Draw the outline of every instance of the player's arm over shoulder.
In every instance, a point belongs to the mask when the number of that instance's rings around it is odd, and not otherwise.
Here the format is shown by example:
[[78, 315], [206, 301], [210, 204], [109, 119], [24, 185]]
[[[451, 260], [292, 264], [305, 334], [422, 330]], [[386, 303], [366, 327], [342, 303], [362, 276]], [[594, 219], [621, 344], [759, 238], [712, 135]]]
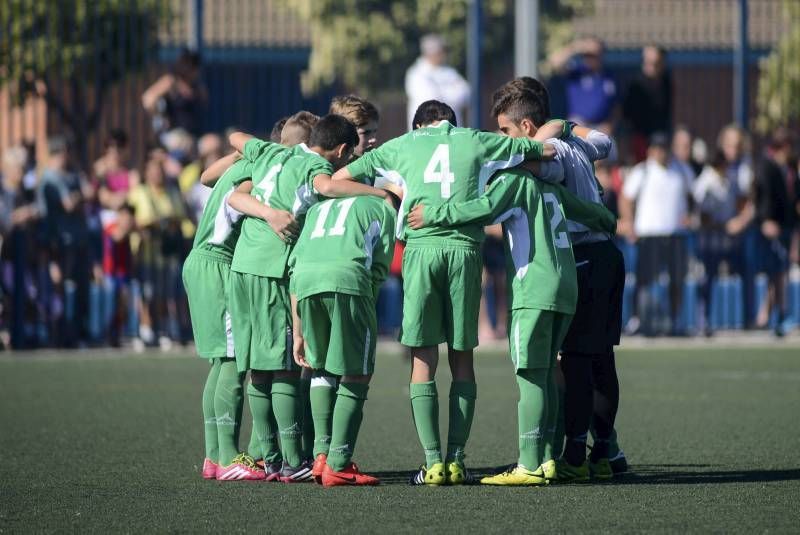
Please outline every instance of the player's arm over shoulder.
[[552, 187], [557, 188], [565, 216], [570, 220], [580, 223], [593, 230], [603, 232], [614, 234], [616, 231], [616, 217], [604, 205], [579, 198], [567, 189], [559, 185], [552, 185]]
[[526, 173], [515, 170], [508, 170], [496, 175], [483, 195], [476, 199], [462, 202], [449, 202], [436, 206], [427, 206], [423, 208], [423, 218], [426, 225], [434, 225], [451, 226], [467, 224], [477, 224], [486, 225], [502, 221], [504, 214], [519, 203], [519, 196], [523, 188], [520, 187], [520, 181], [526, 179]]

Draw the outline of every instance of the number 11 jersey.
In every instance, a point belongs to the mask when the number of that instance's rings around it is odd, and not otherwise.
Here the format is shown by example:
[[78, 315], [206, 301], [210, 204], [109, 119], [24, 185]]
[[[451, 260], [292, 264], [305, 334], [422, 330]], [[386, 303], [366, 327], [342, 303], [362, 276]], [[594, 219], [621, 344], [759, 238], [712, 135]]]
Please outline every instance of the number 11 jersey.
[[541, 143], [525, 138], [513, 138], [467, 128], [458, 128], [445, 120], [434, 126], [423, 127], [391, 140], [364, 155], [347, 167], [353, 178], [360, 179], [375, 177], [376, 188], [388, 181], [402, 188], [404, 196], [397, 220], [396, 232], [397, 238], [420, 244], [426, 241], [439, 247], [472, 245], [477, 246], [483, 241], [483, 226], [474, 224], [451, 228], [435, 227], [412, 230], [406, 224], [406, 213], [418, 203], [434, 207], [448, 203], [470, 201], [482, 194], [490, 178], [496, 171], [515, 166], [525, 160], [541, 158], [543, 147]]

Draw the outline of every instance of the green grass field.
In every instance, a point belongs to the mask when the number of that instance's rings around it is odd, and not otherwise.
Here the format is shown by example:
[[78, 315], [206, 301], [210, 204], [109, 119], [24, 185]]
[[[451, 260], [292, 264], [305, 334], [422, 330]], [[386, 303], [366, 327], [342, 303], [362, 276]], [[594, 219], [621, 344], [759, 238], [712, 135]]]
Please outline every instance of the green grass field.
[[[543, 488], [488, 488], [484, 487], [422, 488], [406, 486], [407, 474], [422, 460], [411, 421], [407, 387], [407, 364], [395, 353], [380, 356], [355, 457], [363, 469], [382, 475], [383, 485], [376, 488], [341, 488], [326, 490], [313, 485], [207, 482], [199, 476], [202, 453], [200, 394], [207, 366], [200, 359], [175, 356], [134, 356], [123, 358], [71, 355], [61, 358], [4, 357], [0, 362], [0, 532], [43, 531], [317, 531], [421, 531], [696, 532], [797, 532], [800, 528], [800, 350], [771, 347], [754, 350], [620, 350], [618, 357], [623, 396], [617, 427], [633, 471], [609, 484], [562, 485]], [[507, 359], [500, 353], [481, 353], [478, 359], [479, 403], [466, 461], [480, 472], [516, 460], [516, 388]], [[440, 369], [440, 392], [447, 393], [447, 369]], [[250, 435], [246, 422], [242, 442]]]

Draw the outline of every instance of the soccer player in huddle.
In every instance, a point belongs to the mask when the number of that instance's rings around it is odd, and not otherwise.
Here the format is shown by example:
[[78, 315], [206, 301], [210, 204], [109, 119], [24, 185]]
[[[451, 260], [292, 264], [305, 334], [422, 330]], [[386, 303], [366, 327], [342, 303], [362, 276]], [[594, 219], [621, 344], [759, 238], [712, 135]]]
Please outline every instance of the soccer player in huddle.
[[[481, 479], [481, 483], [491, 485], [547, 485], [546, 465], [554, 465], [553, 441], [558, 413], [558, 397], [554, 377], [557, 355], [574, 313], [577, 297], [576, 267], [568, 234], [565, 214], [595, 228], [613, 232], [616, 226], [615, 217], [601, 205], [580, 200], [562, 187], [534, 179], [528, 170], [516, 168], [496, 174], [486, 193], [477, 200], [427, 207], [423, 204], [416, 205], [407, 219], [411, 227], [417, 229], [432, 225], [493, 224], [502, 222], [505, 240], [508, 286], [511, 290], [509, 336], [509, 347], [520, 393], [518, 406], [519, 458], [516, 465], [503, 473]], [[562, 166], [547, 162], [536, 167], [553, 168], [552, 173], [558, 172]], [[540, 108], [532, 113], [542, 116]]]
[[[229, 305], [233, 322], [234, 343], [237, 365], [240, 372], [251, 370], [251, 383], [248, 389], [251, 409], [264, 437], [279, 436], [282, 464], [267, 463], [265, 472], [286, 483], [311, 480], [311, 466], [302, 456], [300, 389], [299, 384], [300, 372], [293, 359], [292, 342], [292, 319], [288, 288], [287, 262], [292, 249], [290, 232], [276, 233], [259, 217], [247, 217], [243, 223], [240, 237], [235, 249], [231, 266]], [[253, 183], [249, 194], [245, 194], [246, 188], [229, 197], [229, 205], [249, 214], [256, 203], [289, 212], [301, 227], [306, 211], [319, 200], [318, 196], [335, 197], [371, 194], [385, 199], [388, 193], [363, 184], [331, 181], [333, 171], [349, 161], [359, 137], [352, 123], [337, 115], [326, 115], [312, 127], [308, 144], [303, 143], [291, 148], [260, 140], [239, 132], [231, 134], [230, 142], [252, 166]], [[269, 412], [274, 413], [277, 429], [270, 429]], [[262, 449], [269, 451], [275, 445], [265, 444]]]
[[400, 200], [392, 194], [386, 201], [368, 196], [325, 200], [309, 210], [303, 230], [290, 258], [292, 305], [294, 313], [294, 356], [298, 365], [315, 370], [314, 383], [329, 381], [325, 389], [334, 392], [335, 402], [332, 409], [325, 397], [312, 396], [312, 411], [317, 439], [322, 432], [330, 440], [319, 452], [321, 468], [318, 479], [326, 487], [342, 485], [374, 485], [379, 483], [377, 478], [362, 473], [351, 460], [357, 439], [370, 380], [374, 369], [377, 331], [376, 302], [379, 286], [387, 276], [394, 249], [394, 231]]
[[[624, 285], [624, 266], [622, 256], [611, 240], [613, 234], [588, 228], [577, 221], [569, 220], [568, 225], [577, 266], [579, 298], [575, 315], [563, 343], [560, 365], [565, 381], [564, 422], [567, 438], [557, 472], [559, 481], [586, 481], [590, 475], [599, 479], [608, 479], [617, 471], [627, 470], [627, 464], [624, 455], [616, 443], [614, 424], [619, 398], [619, 388], [614, 361], [613, 347], [619, 343], [621, 328], [621, 304]], [[547, 167], [558, 171], [551, 175], [543, 170], [538, 174], [542, 179], [560, 182], [581, 199], [600, 204], [602, 191], [594, 175], [593, 162], [607, 157], [611, 148], [611, 139], [600, 132], [575, 126], [575, 135], [563, 140], [549, 140], [556, 149], [555, 165]], [[542, 84], [531, 78], [526, 77], [509, 82], [495, 93], [493, 112], [502, 131], [512, 136], [534, 136], [542, 141], [537, 127], [547, 119], [548, 95]], [[595, 438], [589, 462], [586, 462], [586, 440], [591, 425]], [[556, 455], [562, 449], [560, 442], [556, 447]]]
[[[257, 469], [251, 457], [238, 451], [238, 439], [243, 402], [242, 385], [244, 374], [237, 370], [231, 330], [231, 318], [228, 308], [230, 266], [240, 229], [241, 214], [227, 206], [227, 199], [238, 185], [251, 179], [253, 169], [249, 161], [237, 159], [235, 154], [221, 158], [202, 174], [203, 183], [213, 188], [198, 224], [192, 250], [188, 256], [183, 269], [183, 279], [188, 298], [196, 348], [199, 356], [210, 360], [211, 365], [203, 393], [202, 404], [204, 421], [205, 457], [202, 472], [203, 478], [223, 480], [263, 479], [263, 472]], [[289, 215], [267, 207], [262, 215], [266, 223], [281, 232]]]
[[[306, 368], [302, 370], [301, 381], [301, 391], [304, 401], [303, 449], [305, 458], [314, 458], [312, 473], [315, 479], [320, 483], [330, 443], [334, 406], [337, 399], [337, 377], [330, 374], [324, 369], [311, 370]], [[377, 139], [376, 134], [379, 122], [379, 114], [377, 108], [370, 102], [357, 96], [351, 94], [334, 97], [331, 102], [329, 113], [343, 116], [355, 125], [358, 136], [358, 143], [353, 150], [353, 157], [359, 157], [376, 146]], [[371, 179], [368, 184], [372, 185]]]
[[[412, 411], [416, 428], [425, 456], [425, 463], [412, 477], [412, 484], [462, 484], [470, 478], [464, 464], [465, 450], [474, 414], [477, 391], [473, 366], [473, 350], [477, 345], [477, 329], [482, 270], [480, 248], [483, 237], [483, 227], [475, 224], [452, 228], [409, 229], [405, 224], [405, 208], [421, 202], [433, 207], [444, 203], [473, 200], [481, 194], [489, 178], [495, 171], [516, 165], [527, 159], [542, 158], [546, 149], [541, 143], [526, 139], [514, 139], [457, 126], [454, 111], [444, 103], [431, 100], [420, 105], [413, 120], [414, 130], [373, 149], [334, 175], [334, 181], [361, 180], [376, 177], [375, 184], [390, 182], [401, 188], [404, 196], [398, 219], [398, 237], [407, 242], [403, 260], [404, 295], [401, 343], [409, 348], [413, 359], [410, 389]], [[448, 441], [443, 455], [439, 432], [438, 393], [435, 380], [439, 343], [446, 343], [453, 380], [450, 391]]]

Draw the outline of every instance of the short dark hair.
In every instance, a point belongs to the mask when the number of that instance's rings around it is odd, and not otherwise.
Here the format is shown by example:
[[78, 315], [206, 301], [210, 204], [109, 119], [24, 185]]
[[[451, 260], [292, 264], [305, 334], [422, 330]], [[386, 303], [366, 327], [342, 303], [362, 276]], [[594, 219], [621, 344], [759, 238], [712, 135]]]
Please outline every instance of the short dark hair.
[[523, 90], [528, 90], [534, 93], [539, 100], [544, 110], [545, 120], [549, 120], [551, 116], [550, 105], [549, 92], [546, 86], [540, 81], [532, 77], [526, 76], [522, 76], [514, 79], [506, 83], [503, 87], [515, 88]]
[[532, 90], [521, 87], [507, 84], [496, 91], [493, 96], [492, 116], [496, 118], [501, 114], [507, 115], [513, 123], [518, 124], [524, 119], [528, 119], [538, 127], [547, 122], [547, 116], [545, 108], [539, 97]]
[[278, 120], [273, 126], [272, 130], [270, 134], [270, 141], [276, 143], [280, 143], [281, 139], [281, 133], [286, 123], [289, 118], [289, 115]]
[[115, 146], [119, 148], [123, 148], [127, 147], [128, 143], [128, 136], [125, 130], [118, 128], [113, 128], [109, 133], [106, 140], [106, 147]]
[[342, 144], [352, 147], [358, 146], [359, 140], [358, 133], [354, 124], [341, 115], [329, 114], [320, 119], [312, 129], [308, 143], [310, 147], [319, 147], [325, 150], [331, 150]]
[[443, 102], [435, 100], [428, 100], [419, 105], [413, 118], [412, 125], [415, 130], [418, 126], [423, 127], [431, 124], [435, 122], [444, 120], [450, 122], [453, 126], [457, 126], [457, 122], [455, 113], [452, 108]]

